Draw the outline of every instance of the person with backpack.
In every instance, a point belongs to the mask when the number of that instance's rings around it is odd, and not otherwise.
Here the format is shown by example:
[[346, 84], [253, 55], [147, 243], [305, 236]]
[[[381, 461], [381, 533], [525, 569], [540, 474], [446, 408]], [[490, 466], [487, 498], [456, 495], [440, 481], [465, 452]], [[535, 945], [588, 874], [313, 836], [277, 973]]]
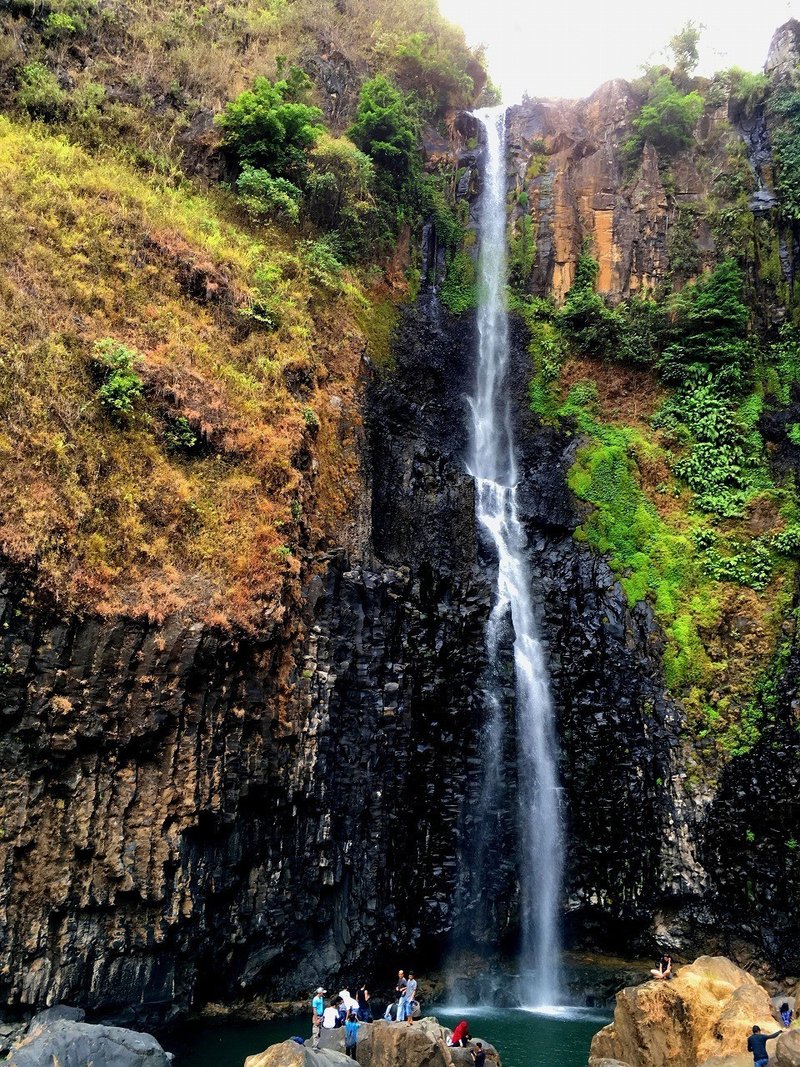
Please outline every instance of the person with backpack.
[[345, 1026], [345, 1052], [348, 1057], [356, 1059], [356, 1049], [360, 1024], [356, 1012], [350, 1009]]

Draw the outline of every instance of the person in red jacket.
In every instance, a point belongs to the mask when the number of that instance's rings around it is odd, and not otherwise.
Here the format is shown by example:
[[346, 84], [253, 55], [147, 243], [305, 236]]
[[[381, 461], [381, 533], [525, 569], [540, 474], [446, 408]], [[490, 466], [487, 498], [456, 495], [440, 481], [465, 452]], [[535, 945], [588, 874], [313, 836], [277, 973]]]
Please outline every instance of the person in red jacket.
[[469, 1039], [469, 1035], [468, 1030], [469, 1028], [467, 1020], [462, 1019], [455, 1028], [448, 1043], [452, 1047], [466, 1047]]

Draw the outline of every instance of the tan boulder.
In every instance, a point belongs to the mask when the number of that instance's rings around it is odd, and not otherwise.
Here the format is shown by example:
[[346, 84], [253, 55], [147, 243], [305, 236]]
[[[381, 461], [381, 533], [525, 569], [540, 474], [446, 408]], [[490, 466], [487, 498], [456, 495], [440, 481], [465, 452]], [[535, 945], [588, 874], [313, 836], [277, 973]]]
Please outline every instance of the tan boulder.
[[[391, 1023], [380, 1021], [361, 1029], [357, 1049], [357, 1057], [360, 1067], [453, 1067], [450, 1052], [445, 1043], [445, 1028], [422, 1025], [425, 1020], [410, 1026], [405, 1023]], [[437, 1027], [442, 1031], [442, 1036], [435, 1032]]]
[[292, 1040], [287, 1040], [268, 1047], [264, 1052], [248, 1057], [245, 1061], [244, 1067], [352, 1067], [352, 1061], [342, 1053], [328, 1049], [317, 1052], [311, 1050], [310, 1044], [301, 1045]]
[[[777, 1029], [768, 993], [747, 973], [725, 958], [705, 956], [680, 969], [671, 981], [651, 981], [618, 992], [613, 1022], [596, 1034], [591, 1045], [590, 1067], [601, 1067], [601, 1061], [617, 1060], [634, 1067], [693, 1067], [713, 1059], [716, 1066], [739, 1067], [739, 1059], [746, 1051], [746, 1041], [754, 1023], [768, 1030]], [[738, 1063], [726, 1063], [733, 1056]]]
[[773, 1059], [778, 1067], [800, 1067], [800, 1030], [793, 1029], [783, 1033], [776, 1043]]

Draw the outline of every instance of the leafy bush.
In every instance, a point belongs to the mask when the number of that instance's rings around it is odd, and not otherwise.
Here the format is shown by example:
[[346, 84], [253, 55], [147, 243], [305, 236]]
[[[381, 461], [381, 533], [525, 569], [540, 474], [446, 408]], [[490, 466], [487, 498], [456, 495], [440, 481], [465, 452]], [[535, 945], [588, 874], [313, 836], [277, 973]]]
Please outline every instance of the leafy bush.
[[382, 75], [378, 75], [363, 84], [354, 122], [348, 135], [360, 149], [373, 160], [381, 178], [384, 197], [390, 191], [389, 199], [398, 207], [411, 198], [413, 185], [419, 176], [421, 168], [418, 146], [420, 123], [418, 110], [413, 99]]
[[231, 151], [241, 168], [246, 165], [269, 172], [274, 177], [282, 177], [302, 184], [308, 167], [307, 151], [323, 131], [319, 121], [323, 112], [306, 100], [311, 84], [310, 80], [299, 68], [293, 68], [287, 77], [274, 83], [263, 77], [256, 79], [251, 90], [245, 91], [227, 105], [217, 121], [223, 132], [223, 144]]
[[44, 40], [51, 44], [69, 37], [81, 30], [83, 25], [73, 16], [63, 11], [51, 11], [45, 20], [43, 32]]
[[250, 216], [258, 222], [268, 218], [280, 218], [295, 223], [299, 220], [301, 193], [300, 189], [285, 178], [271, 176], [267, 170], [244, 165], [236, 184], [240, 200]]
[[336, 231], [340, 246], [348, 258], [355, 258], [368, 247], [370, 242], [380, 238], [378, 216], [373, 193], [374, 177], [374, 165], [371, 159], [347, 138], [322, 134], [309, 154], [309, 171], [306, 183], [306, 199], [310, 218], [322, 231]]
[[700, 253], [695, 233], [695, 212], [686, 208], [679, 208], [676, 212], [668, 233], [667, 245], [670, 271], [683, 278], [696, 274], [701, 265]]
[[601, 296], [594, 289], [599, 266], [585, 247], [578, 260], [575, 281], [559, 314], [559, 323], [566, 337], [572, 341], [578, 351], [588, 354], [604, 355], [612, 352], [620, 342], [624, 324], [619, 313], [607, 307]]
[[343, 267], [335, 241], [329, 236], [314, 240], [308, 240], [303, 243], [303, 260], [311, 279], [322, 287], [330, 289], [338, 289], [340, 285], [340, 278]]
[[536, 245], [529, 208], [527, 193], [523, 192], [519, 195], [518, 202], [521, 213], [509, 240], [508, 263], [509, 285], [524, 292], [527, 287], [536, 257]]
[[47, 122], [54, 122], [63, 118], [67, 112], [69, 101], [68, 95], [60, 86], [54, 73], [41, 63], [34, 62], [23, 66], [18, 76], [18, 87], [17, 101], [32, 117], [41, 119]]
[[648, 97], [639, 114], [633, 120], [635, 134], [624, 146], [624, 152], [630, 163], [639, 158], [645, 143], [650, 143], [659, 151], [668, 156], [673, 155], [690, 144], [694, 128], [704, 108], [703, 99], [697, 91], [683, 93], [673, 83], [668, 75], [661, 75], [651, 88]]
[[104, 371], [105, 379], [97, 391], [98, 397], [103, 407], [113, 416], [125, 418], [132, 414], [136, 405], [143, 395], [143, 381], [132, 368], [137, 354], [112, 338], [107, 338], [96, 342], [94, 348], [95, 358]]
[[465, 251], [459, 250], [450, 260], [447, 266], [445, 278], [440, 290], [440, 299], [451, 312], [459, 314], [474, 307], [476, 303], [476, 274], [475, 267], [472, 257]]

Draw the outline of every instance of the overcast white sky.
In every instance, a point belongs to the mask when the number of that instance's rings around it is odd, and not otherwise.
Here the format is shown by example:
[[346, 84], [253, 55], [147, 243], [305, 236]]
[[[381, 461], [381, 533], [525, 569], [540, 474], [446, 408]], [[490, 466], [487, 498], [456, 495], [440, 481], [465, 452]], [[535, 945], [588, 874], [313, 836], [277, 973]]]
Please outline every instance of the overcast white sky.
[[634, 78], [644, 63], [661, 61], [665, 44], [690, 18], [706, 26], [700, 41], [701, 62], [697, 72], [704, 75], [735, 65], [751, 71], [761, 70], [772, 34], [777, 27], [791, 17], [800, 18], [800, 0], [672, 0], [443, 0], [439, 0], [441, 10], [449, 19], [463, 26], [471, 44], [485, 43], [493, 80], [501, 85], [506, 104], [520, 100], [525, 89], [530, 96], [577, 97], [589, 95], [600, 83], [614, 77]]

